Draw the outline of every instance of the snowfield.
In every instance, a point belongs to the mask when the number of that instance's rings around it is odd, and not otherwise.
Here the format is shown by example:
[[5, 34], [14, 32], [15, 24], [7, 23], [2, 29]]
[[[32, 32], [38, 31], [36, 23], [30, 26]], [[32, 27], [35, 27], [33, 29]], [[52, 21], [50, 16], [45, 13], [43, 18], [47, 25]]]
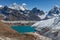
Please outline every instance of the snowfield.
[[54, 17], [50, 19], [41, 21], [36, 23], [31, 26], [34, 27], [36, 31], [37, 31], [41, 34], [53, 39], [54, 40], [60, 40], [59, 36], [60, 38], [60, 17], [59, 16], [55, 16], [57, 17]]
[[56, 18], [51, 18], [53, 19], [44, 20], [36, 23], [31, 26], [42, 27], [47, 27], [51, 26], [54, 22], [54, 19]]

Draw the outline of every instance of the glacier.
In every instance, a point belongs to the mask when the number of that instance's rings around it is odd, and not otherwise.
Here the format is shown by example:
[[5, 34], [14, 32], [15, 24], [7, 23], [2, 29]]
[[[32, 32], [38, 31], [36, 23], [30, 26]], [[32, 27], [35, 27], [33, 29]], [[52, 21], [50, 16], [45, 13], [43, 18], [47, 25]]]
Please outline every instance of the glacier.
[[59, 15], [57, 16], [56, 16], [50, 19], [40, 21], [32, 25], [32, 27], [34, 27], [36, 31], [43, 35], [53, 39], [54, 40], [60, 40], [59, 36], [60, 38], [60, 15]]

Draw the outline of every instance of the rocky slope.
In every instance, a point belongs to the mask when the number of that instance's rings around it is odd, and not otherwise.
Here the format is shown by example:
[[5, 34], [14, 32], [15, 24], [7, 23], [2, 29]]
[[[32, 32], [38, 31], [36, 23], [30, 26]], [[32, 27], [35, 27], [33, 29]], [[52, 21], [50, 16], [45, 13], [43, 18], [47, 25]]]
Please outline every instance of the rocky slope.
[[18, 20], [16, 21], [21, 20], [23, 20], [28, 21], [26, 20], [36, 21], [40, 21], [42, 19], [37, 15], [41, 15], [40, 16], [45, 14], [43, 11], [36, 8], [31, 9], [33, 10], [29, 10], [24, 6], [26, 5], [18, 5], [15, 3], [10, 6], [4, 6], [1, 8], [0, 9], [0, 13], [4, 15], [4, 20], [12, 20], [10, 21]]

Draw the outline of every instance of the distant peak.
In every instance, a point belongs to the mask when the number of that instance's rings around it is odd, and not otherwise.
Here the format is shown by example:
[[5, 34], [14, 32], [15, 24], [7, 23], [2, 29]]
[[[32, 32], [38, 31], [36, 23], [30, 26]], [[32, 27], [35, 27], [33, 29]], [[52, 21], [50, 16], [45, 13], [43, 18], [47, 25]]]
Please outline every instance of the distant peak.
[[26, 4], [27, 3], [23, 3], [21, 4], [25, 6]]
[[58, 5], [54, 5], [51, 9], [52, 10], [57, 10], [58, 9], [59, 11], [60, 7]]
[[57, 5], [53, 6], [59, 8], [59, 6]]
[[13, 3], [13, 5], [17, 5], [17, 3]]
[[3, 7], [1, 4], [0, 7]]
[[35, 9], [39, 9], [36, 7], [32, 8]]

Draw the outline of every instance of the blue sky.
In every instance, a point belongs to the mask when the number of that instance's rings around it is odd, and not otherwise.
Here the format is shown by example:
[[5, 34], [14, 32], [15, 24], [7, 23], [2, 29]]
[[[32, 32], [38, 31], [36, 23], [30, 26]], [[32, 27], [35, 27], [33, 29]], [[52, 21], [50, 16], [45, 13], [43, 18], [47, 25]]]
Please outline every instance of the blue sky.
[[60, 0], [0, 0], [0, 5], [11, 5], [12, 3], [16, 3], [20, 5], [23, 3], [24, 3], [28, 4], [25, 6], [29, 9], [33, 9], [31, 8], [37, 7], [37, 8], [45, 11], [49, 11], [49, 9], [50, 9], [55, 5], [59, 5], [60, 7]]

